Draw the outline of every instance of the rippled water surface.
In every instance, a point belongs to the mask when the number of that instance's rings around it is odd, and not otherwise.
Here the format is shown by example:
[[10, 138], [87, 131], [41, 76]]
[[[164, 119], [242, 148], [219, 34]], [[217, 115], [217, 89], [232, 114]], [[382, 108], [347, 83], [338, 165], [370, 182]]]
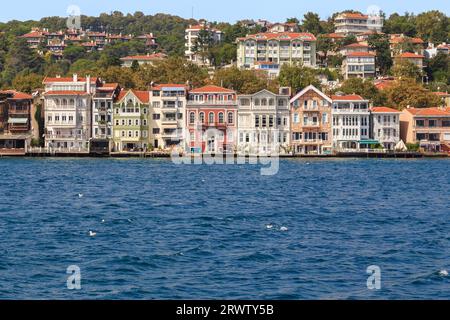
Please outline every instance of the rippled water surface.
[[[282, 160], [278, 176], [261, 176], [258, 166], [177, 166], [165, 160], [19, 159], [0, 159], [0, 299], [273, 299], [450, 299], [450, 277], [442, 275], [443, 270], [450, 271], [450, 160]], [[382, 289], [377, 291], [368, 291], [366, 267], [378, 264], [382, 273]], [[66, 286], [68, 265], [79, 265], [82, 275], [80, 291], [69, 291]], [[97, 233], [96, 237], [89, 237], [89, 230]]]

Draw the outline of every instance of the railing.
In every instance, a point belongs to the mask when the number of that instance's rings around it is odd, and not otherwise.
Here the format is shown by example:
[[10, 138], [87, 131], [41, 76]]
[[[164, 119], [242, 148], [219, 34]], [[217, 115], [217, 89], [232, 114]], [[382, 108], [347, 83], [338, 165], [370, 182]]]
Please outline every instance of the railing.
[[14, 115], [28, 115], [30, 111], [28, 110], [21, 110], [9, 109], [8, 112], [9, 114]]
[[28, 153], [41, 154], [45, 154], [66, 153], [89, 153], [89, 149], [88, 148], [76, 147], [70, 147], [66, 148], [58, 147], [60, 148], [52, 147], [29, 147], [27, 151]]

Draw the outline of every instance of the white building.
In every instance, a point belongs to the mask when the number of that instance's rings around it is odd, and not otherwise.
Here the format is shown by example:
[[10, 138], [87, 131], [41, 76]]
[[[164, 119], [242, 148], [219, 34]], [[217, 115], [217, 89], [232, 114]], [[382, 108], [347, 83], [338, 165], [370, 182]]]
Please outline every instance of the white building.
[[346, 35], [355, 35], [363, 33], [368, 31], [372, 31], [381, 32], [383, 27], [384, 22], [382, 17], [378, 14], [370, 15], [366, 15], [359, 13], [340, 13], [335, 19], [335, 25], [336, 29], [334, 33]]
[[71, 78], [45, 78], [43, 82], [45, 86], [44, 100], [45, 120], [45, 144], [46, 148], [59, 149], [62, 151], [76, 151], [81, 152], [89, 150], [89, 141], [91, 137], [91, 113], [92, 95], [96, 93], [96, 88], [98, 84], [97, 78], [85, 77], [87, 78], [79, 78], [76, 74]]
[[186, 126], [185, 113], [186, 115], [187, 91], [186, 85], [178, 84], [160, 84], [150, 87], [150, 94], [151, 113], [150, 120], [150, 141], [155, 148], [160, 148], [166, 150], [171, 149], [176, 147], [185, 149]]
[[425, 56], [429, 59], [431, 59], [435, 57], [438, 53], [442, 53], [448, 55], [450, 51], [450, 44], [444, 43], [441, 44], [436, 46], [434, 44], [430, 43], [428, 48], [426, 49], [425, 50]]
[[394, 150], [396, 146], [400, 140], [400, 117], [401, 111], [386, 107], [372, 107], [371, 110], [371, 116], [372, 138], [377, 141], [387, 150]]
[[267, 90], [262, 91], [249, 95], [238, 95], [238, 152], [242, 154], [254, 154], [278, 152], [282, 154], [287, 153], [290, 143], [290, 112], [289, 95], [285, 95], [275, 94]]
[[335, 95], [331, 97], [333, 102], [332, 109], [332, 114], [333, 120], [332, 124], [333, 132], [333, 148], [337, 151], [357, 151], [361, 149], [365, 149], [370, 148], [370, 146], [377, 143], [370, 139], [370, 119], [369, 100], [365, 100], [360, 95]]
[[199, 65], [210, 65], [210, 61], [205, 57], [203, 57], [195, 50], [198, 38], [201, 31], [204, 30], [208, 32], [210, 36], [213, 43], [218, 43], [222, 41], [223, 35], [222, 31], [210, 27], [206, 22], [202, 21], [200, 24], [191, 26], [185, 30], [185, 55], [188, 60]]
[[355, 78], [375, 78], [376, 72], [376, 68], [375, 61], [376, 55], [371, 52], [350, 52], [345, 55], [342, 66], [342, 72], [344, 79]]
[[280, 66], [287, 63], [291, 65], [296, 64], [312, 67], [316, 67], [316, 37], [310, 33], [285, 33], [260, 33], [237, 39], [237, 67], [243, 69], [254, 69], [258, 63], [273, 63]]

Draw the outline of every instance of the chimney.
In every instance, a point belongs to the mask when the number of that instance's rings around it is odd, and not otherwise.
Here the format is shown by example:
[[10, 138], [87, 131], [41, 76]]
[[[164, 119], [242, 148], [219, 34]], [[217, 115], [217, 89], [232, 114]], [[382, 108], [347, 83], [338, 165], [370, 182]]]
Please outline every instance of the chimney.
[[86, 75], [86, 83], [87, 93], [90, 94], [91, 92], [91, 77], [90, 75]]
[[77, 74], [73, 74], [73, 82], [78, 82], [78, 75]]

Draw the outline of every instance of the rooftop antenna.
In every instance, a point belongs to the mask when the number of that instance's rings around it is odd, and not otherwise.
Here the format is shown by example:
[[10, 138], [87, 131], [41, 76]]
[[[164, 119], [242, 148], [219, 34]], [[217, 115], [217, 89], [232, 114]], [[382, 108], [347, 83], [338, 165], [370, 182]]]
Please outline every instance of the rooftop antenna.
[[194, 6], [192, 6], [192, 19], [194, 19]]

